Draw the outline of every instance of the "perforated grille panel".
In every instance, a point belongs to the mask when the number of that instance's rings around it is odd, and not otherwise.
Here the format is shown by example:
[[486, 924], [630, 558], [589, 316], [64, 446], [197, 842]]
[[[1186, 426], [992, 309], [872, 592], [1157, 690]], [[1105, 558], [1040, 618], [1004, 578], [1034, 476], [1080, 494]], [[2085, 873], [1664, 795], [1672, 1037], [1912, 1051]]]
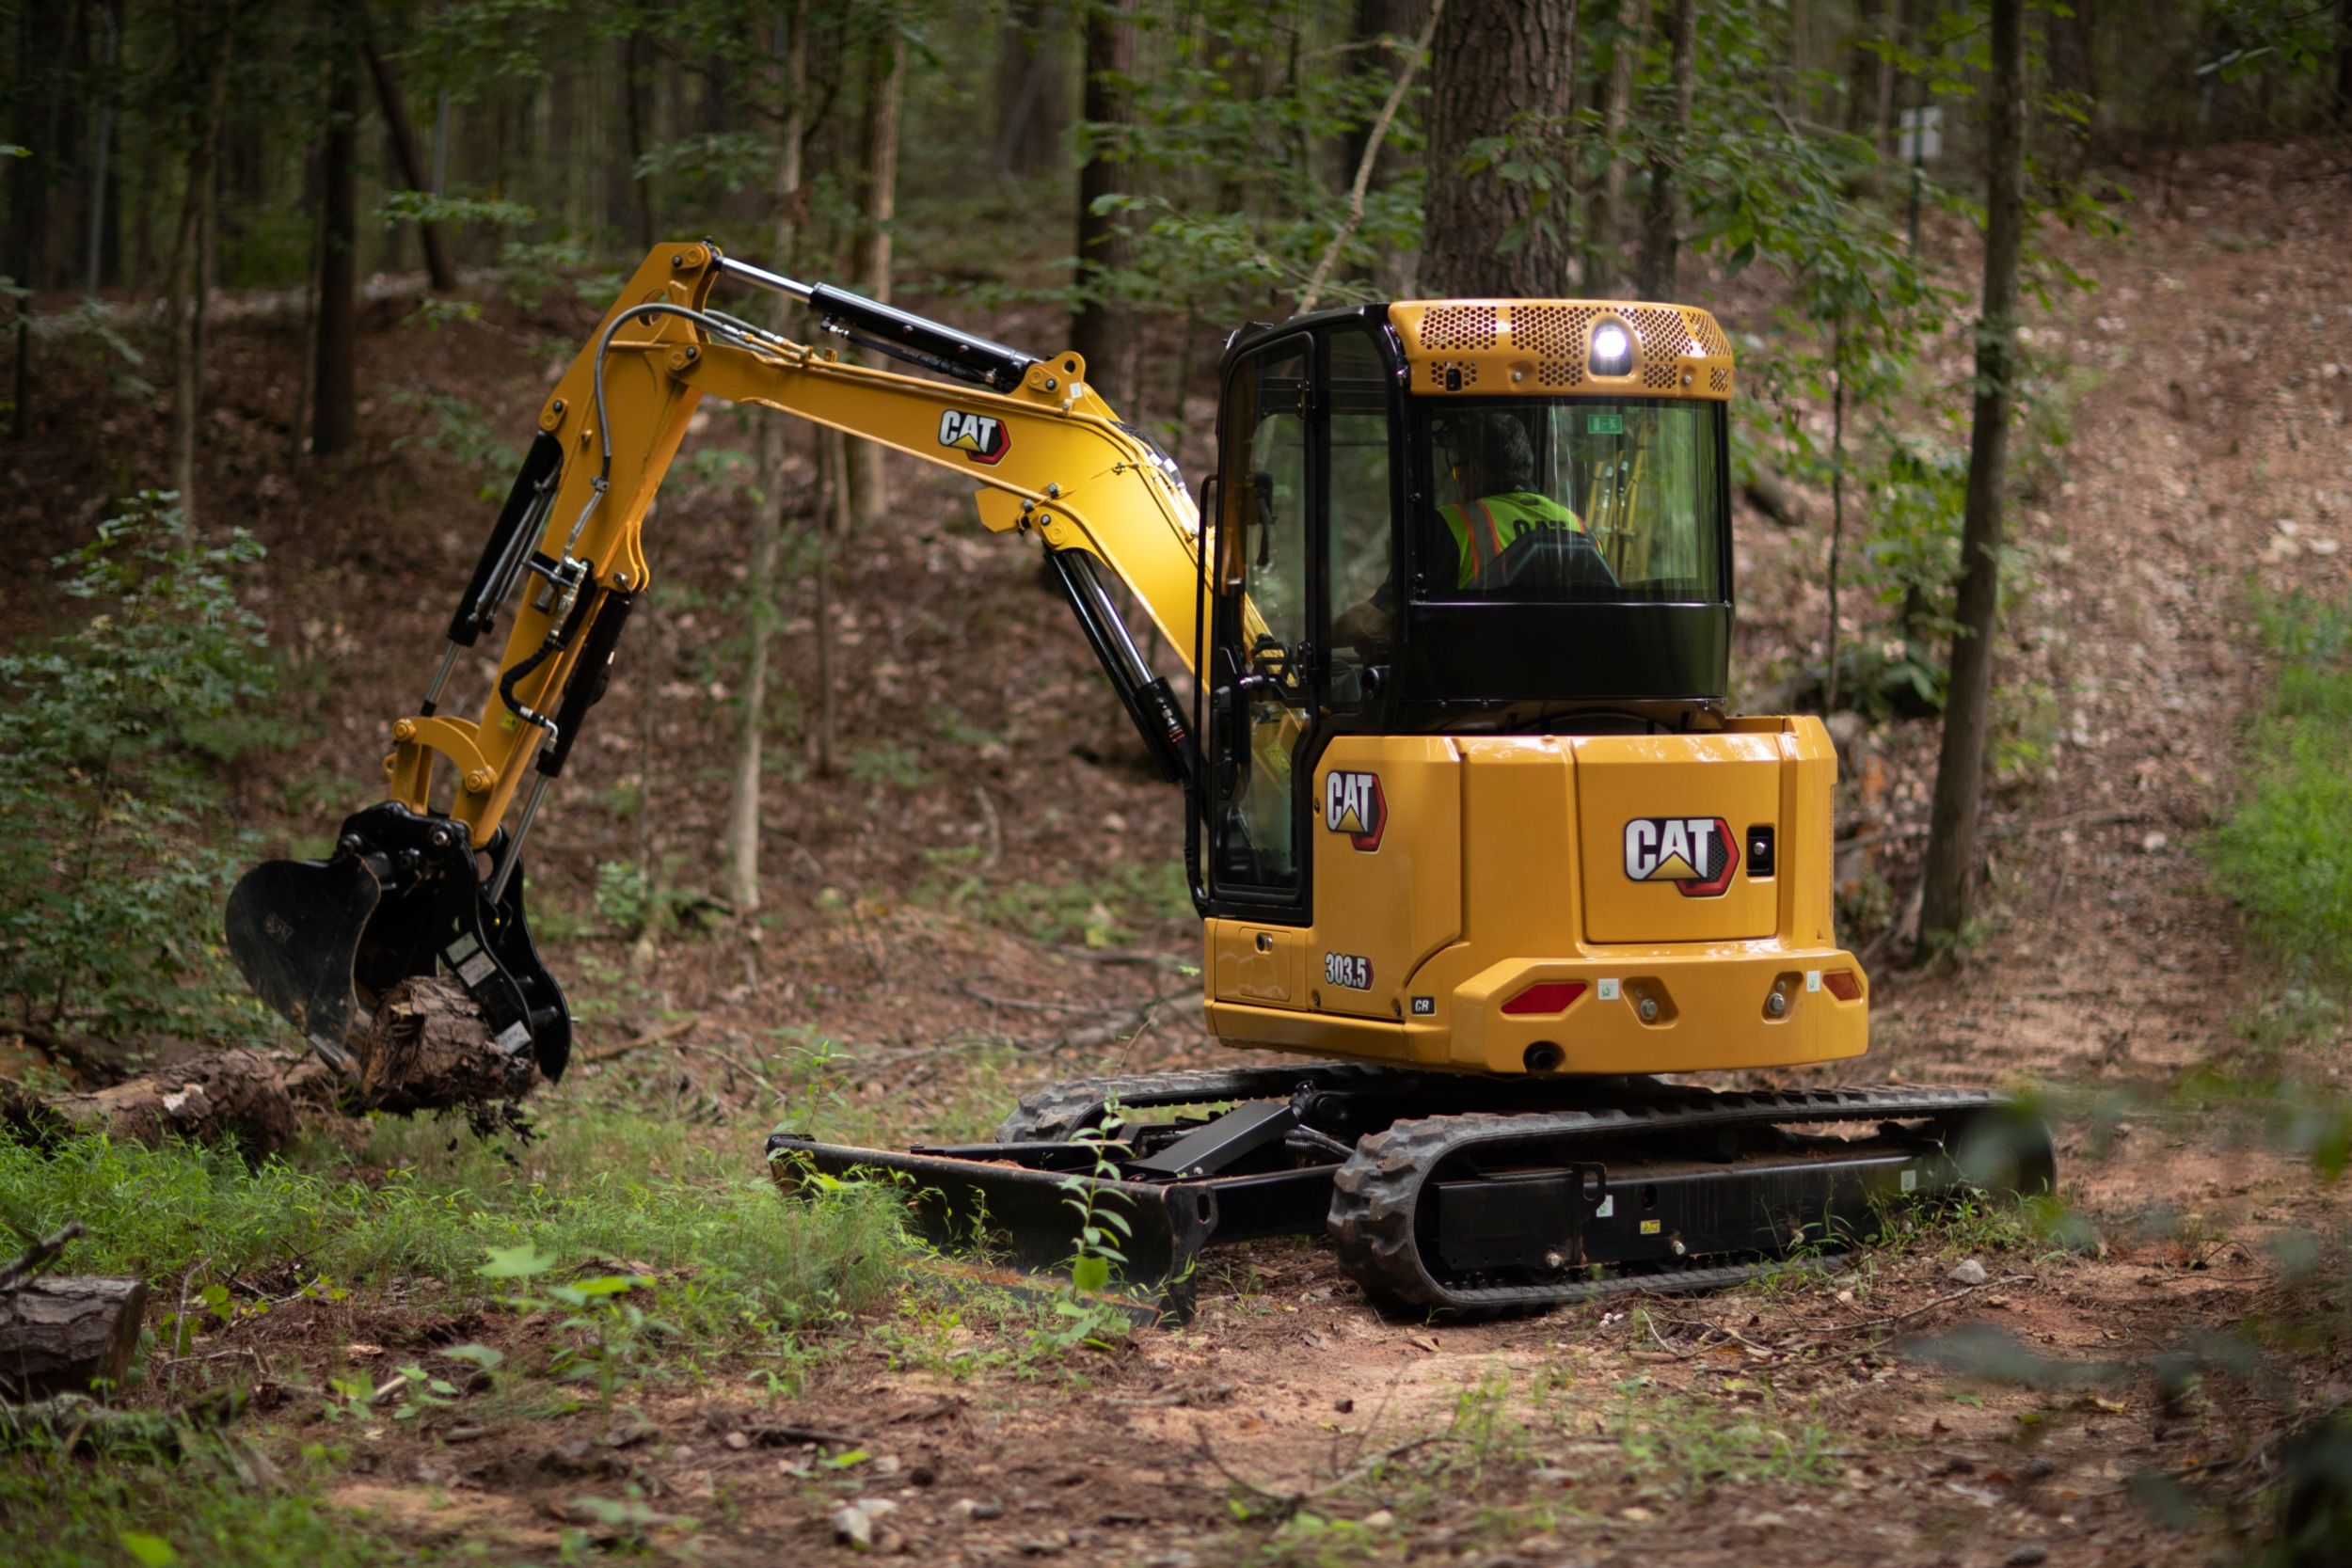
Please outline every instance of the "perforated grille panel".
[[[1674, 305], [1569, 301], [1399, 301], [1394, 308], [1416, 392], [1468, 393], [1484, 396], [1602, 392], [1613, 388], [1650, 396], [1717, 398], [1730, 395], [1733, 348], [1726, 335], [1706, 310]], [[1594, 377], [1589, 363], [1593, 335], [1604, 322], [1623, 323], [1634, 341], [1631, 363], [1624, 376]]]
[[1719, 326], [1710, 315], [1695, 312], [1685, 312], [1686, 325], [1705, 355], [1711, 357], [1728, 357], [1731, 352], [1730, 344]]
[[1561, 359], [1581, 362], [1586, 353], [1587, 332], [1599, 312], [1589, 307], [1522, 305], [1513, 307], [1510, 325], [1513, 347], [1540, 360]]
[[1499, 323], [1497, 309], [1492, 306], [1443, 305], [1431, 308], [1422, 318], [1420, 330], [1423, 348], [1432, 352], [1491, 350], [1495, 346]]

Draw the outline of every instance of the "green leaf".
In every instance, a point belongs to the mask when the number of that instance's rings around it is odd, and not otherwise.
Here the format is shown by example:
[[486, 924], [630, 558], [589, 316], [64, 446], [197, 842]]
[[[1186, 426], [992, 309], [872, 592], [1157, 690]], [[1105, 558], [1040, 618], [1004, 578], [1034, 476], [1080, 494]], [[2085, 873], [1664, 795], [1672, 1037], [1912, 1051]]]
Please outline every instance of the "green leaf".
[[179, 1554], [165, 1538], [145, 1532], [123, 1530], [119, 1533], [119, 1540], [134, 1560], [145, 1568], [167, 1568], [179, 1560]]
[[488, 1248], [485, 1262], [474, 1271], [482, 1277], [496, 1279], [533, 1277], [554, 1268], [556, 1260], [553, 1257], [540, 1253], [534, 1244], [527, 1242], [514, 1248]]
[[1108, 1287], [1110, 1275], [1109, 1259], [1096, 1253], [1077, 1258], [1072, 1271], [1073, 1282], [1076, 1289], [1086, 1293], [1100, 1293]]

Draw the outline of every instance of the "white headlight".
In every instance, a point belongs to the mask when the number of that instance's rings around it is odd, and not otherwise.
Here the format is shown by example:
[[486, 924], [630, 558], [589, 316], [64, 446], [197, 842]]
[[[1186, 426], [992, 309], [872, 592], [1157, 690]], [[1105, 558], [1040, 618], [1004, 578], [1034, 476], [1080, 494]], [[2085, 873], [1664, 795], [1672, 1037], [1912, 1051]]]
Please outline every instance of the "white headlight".
[[1593, 357], [1597, 362], [1612, 362], [1624, 359], [1628, 356], [1629, 345], [1626, 332], [1619, 326], [1609, 325], [1601, 327], [1596, 332], [1593, 341]]

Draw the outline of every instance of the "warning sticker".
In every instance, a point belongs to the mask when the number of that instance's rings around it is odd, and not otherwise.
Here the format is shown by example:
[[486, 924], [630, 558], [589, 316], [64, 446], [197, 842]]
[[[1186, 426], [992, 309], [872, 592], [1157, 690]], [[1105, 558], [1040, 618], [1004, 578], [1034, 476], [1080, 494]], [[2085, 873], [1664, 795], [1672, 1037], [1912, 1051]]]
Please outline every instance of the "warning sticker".
[[1591, 412], [1587, 418], [1587, 435], [1599, 435], [1621, 436], [1623, 432], [1623, 420], [1621, 412]]

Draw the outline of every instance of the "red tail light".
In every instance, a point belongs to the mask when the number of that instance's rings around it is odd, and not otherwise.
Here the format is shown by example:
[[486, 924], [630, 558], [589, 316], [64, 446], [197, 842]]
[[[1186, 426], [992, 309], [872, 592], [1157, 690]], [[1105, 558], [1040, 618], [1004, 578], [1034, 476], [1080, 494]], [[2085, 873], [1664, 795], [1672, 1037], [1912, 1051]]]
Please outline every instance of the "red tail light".
[[1859, 976], [1851, 970], [1836, 970], [1824, 973], [1822, 982], [1825, 989], [1839, 1001], [1849, 1002], [1857, 1001], [1863, 992]]
[[1563, 1012], [1587, 990], [1585, 983], [1575, 981], [1536, 982], [1503, 1004], [1502, 1009], [1504, 1014], [1517, 1016], [1551, 1015]]

